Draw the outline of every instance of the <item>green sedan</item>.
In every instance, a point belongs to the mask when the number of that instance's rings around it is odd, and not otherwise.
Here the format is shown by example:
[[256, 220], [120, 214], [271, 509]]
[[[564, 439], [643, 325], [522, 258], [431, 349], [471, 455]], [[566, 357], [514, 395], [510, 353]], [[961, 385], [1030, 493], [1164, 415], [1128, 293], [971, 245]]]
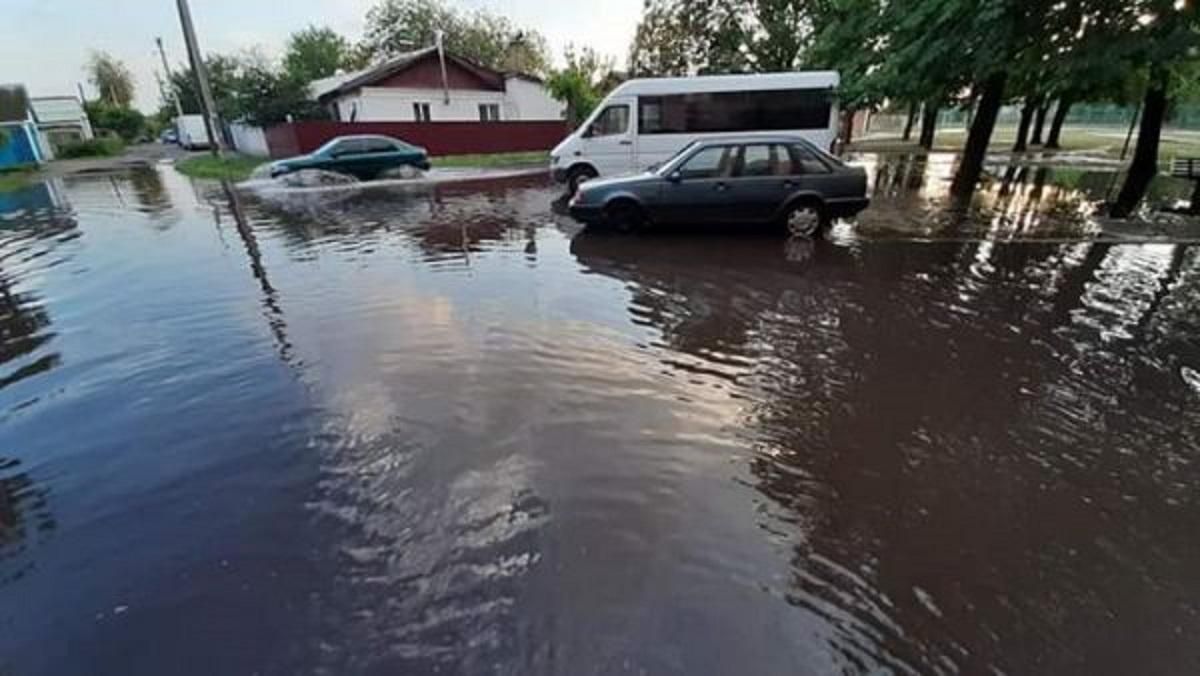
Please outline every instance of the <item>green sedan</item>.
[[354, 135], [333, 138], [312, 153], [275, 161], [270, 166], [270, 174], [272, 178], [306, 169], [316, 169], [348, 174], [363, 180], [370, 180], [387, 171], [408, 167], [427, 171], [430, 167], [426, 150], [386, 136], [378, 135]]

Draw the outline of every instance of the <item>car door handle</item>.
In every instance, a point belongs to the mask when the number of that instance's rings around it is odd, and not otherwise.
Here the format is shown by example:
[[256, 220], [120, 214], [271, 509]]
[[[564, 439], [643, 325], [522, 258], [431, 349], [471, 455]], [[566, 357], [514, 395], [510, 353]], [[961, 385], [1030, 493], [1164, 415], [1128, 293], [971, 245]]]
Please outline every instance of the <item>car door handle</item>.
[[785, 180], [782, 185], [786, 188], [794, 188], [798, 185], [795, 181], [789, 180]]
[[716, 191], [726, 191], [729, 185], [724, 182], [717, 182], [714, 187]]
[[623, 140], [619, 141], [620, 146], [621, 145], [626, 146], [632, 145], [632, 141], [630, 140]]

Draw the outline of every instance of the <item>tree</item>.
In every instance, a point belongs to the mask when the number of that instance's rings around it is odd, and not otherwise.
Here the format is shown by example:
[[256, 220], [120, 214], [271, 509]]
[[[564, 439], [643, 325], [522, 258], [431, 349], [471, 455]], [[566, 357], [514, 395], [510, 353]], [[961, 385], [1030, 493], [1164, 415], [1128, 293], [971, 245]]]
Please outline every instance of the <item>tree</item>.
[[1158, 169], [1158, 150], [1163, 123], [1174, 95], [1194, 86], [1195, 66], [1200, 57], [1196, 50], [1200, 38], [1200, 18], [1196, 4], [1166, 0], [1143, 0], [1138, 8], [1139, 14], [1129, 36], [1137, 36], [1135, 60], [1143, 64], [1148, 75], [1137, 142], [1126, 178], [1110, 211], [1113, 216], [1122, 218], [1130, 215], [1143, 198]]
[[128, 108], [131, 104], [134, 94], [134, 87], [132, 74], [125, 64], [104, 51], [93, 51], [90, 56], [87, 68], [90, 80], [98, 89], [100, 99], [113, 106]]
[[96, 129], [108, 131], [116, 134], [128, 142], [137, 141], [143, 134], [146, 124], [144, 115], [137, 110], [127, 107], [112, 104], [106, 100], [101, 99], [85, 103], [86, 113]]
[[546, 73], [550, 62], [545, 38], [536, 31], [516, 27], [507, 19], [482, 10], [464, 14], [437, 0], [382, 0], [367, 11], [363, 49], [375, 59], [394, 57], [399, 54], [435, 45], [439, 30], [443, 33], [443, 44], [448, 51], [484, 66], [502, 71], [507, 64], [519, 63], [528, 73], [540, 75]]
[[[237, 56], [213, 54], [206, 58], [206, 66], [215, 104], [220, 115], [225, 120], [242, 122], [262, 126], [284, 121], [289, 117], [296, 119], [324, 119], [328, 114], [318, 103], [310, 100], [308, 93], [309, 79], [276, 67], [260, 53], [248, 52]], [[185, 114], [197, 114], [200, 110], [198, 96], [190, 69], [180, 68], [173, 73], [170, 86], [178, 94]]]
[[333, 75], [340, 69], [347, 68], [352, 56], [350, 42], [330, 28], [311, 25], [306, 28], [291, 35], [288, 41], [283, 59], [283, 70], [290, 77], [306, 83]]
[[615, 83], [612, 58], [602, 56], [588, 46], [578, 50], [572, 45], [568, 45], [564, 54], [566, 67], [553, 73], [547, 81], [547, 86], [553, 96], [567, 104], [567, 118], [572, 125], [577, 125], [589, 116], [595, 107], [607, 92]]
[[676, 10], [676, 4], [670, 0], [646, 0], [642, 17], [636, 29], [628, 59], [630, 74], [637, 77], [654, 76], [682, 76], [691, 72], [691, 37], [681, 16]]

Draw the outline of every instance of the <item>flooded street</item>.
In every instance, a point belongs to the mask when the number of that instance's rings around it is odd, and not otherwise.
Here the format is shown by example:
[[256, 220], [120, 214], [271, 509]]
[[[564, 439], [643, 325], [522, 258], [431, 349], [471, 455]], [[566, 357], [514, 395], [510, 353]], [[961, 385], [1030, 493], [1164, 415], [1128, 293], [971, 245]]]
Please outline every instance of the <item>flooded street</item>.
[[542, 178], [264, 194], [184, 178], [172, 169], [51, 180], [0, 197], [0, 674], [816, 674], [837, 673], [1175, 674], [1200, 672], [1200, 246], [1163, 224], [1148, 236], [1096, 218], [1088, 205], [1112, 174], [1023, 167], [958, 211], [937, 198], [950, 171], [941, 161], [869, 157], [875, 206], [819, 243], [734, 231], [676, 231], [630, 236], [583, 230], [553, 206], [561, 191]]

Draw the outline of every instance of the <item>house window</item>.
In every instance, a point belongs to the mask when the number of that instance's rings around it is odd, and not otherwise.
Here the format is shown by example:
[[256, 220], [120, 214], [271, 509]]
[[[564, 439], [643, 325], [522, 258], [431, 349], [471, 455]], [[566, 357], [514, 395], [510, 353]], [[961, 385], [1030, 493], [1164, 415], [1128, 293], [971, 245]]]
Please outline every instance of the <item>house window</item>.
[[478, 108], [479, 112], [479, 118], [481, 122], [500, 121], [500, 109], [498, 104], [479, 104]]
[[413, 103], [414, 120], [420, 122], [427, 122], [431, 121], [430, 103]]

